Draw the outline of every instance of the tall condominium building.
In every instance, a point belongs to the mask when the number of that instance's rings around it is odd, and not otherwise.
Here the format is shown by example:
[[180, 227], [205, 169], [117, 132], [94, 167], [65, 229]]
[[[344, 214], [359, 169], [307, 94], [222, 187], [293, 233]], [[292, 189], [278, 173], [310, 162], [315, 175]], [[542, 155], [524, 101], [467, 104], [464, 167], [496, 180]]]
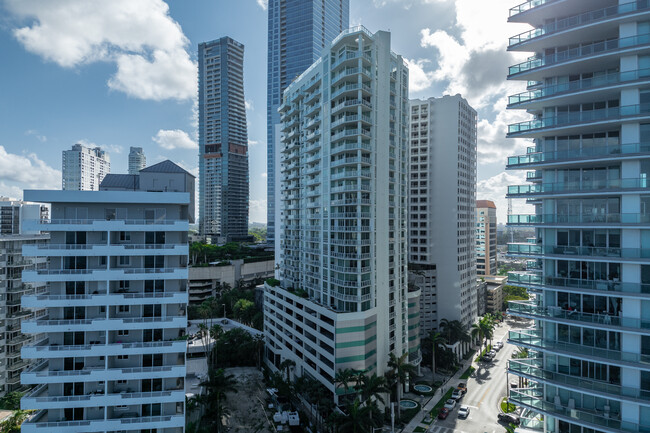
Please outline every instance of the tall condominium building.
[[[23, 272], [45, 268], [47, 264], [47, 259], [43, 257], [23, 257], [21, 249], [25, 246], [47, 246], [49, 235], [33, 234], [0, 234], [0, 332], [2, 332], [0, 340], [0, 396], [21, 389], [20, 374], [31, 365], [31, 360], [21, 358], [21, 348], [40, 337], [31, 335], [22, 334], [21, 327], [23, 321], [43, 316], [45, 309], [39, 309], [30, 311], [21, 308], [21, 297], [27, 295], [35, 295], [43, 293], [46, 289], [46, 283], [42, 282], [25, 284], [22, 280]], [[34, 219], [39, 220], [38, 213]]]
[[215, 244], [246, 239], [248, 234], [249, 186], [248, 163], [248, 146], [243, 77], [244, 45], [228, 37], [224, 37], [220, 39], [199, 44], [199, 198], [200, 234], [212, 237]]
[[49, 210], [46, 206], [39, 204], [26, 202], [19, 200], [13, 200], [6, 197], [0, 197], [0, 235], [25, 234], [28, 232], [22, 227], [22, 222], [28, 219], [47, 219], [49, 215]]
[[275, 241], [276, 220], [280, 219], [279, 201], [281, 196], [275, 194], [276, 185], [279, 189], [280, 176], [274, 175], [280, 171], [280, 125], [281, 121], [278, 109], [282, 101], [284, 91], [291, 82], [320, 58], [322, 51], [336, 36], [349, 27], [349, 0], [269, 0], [268, 5], [268, 60], [267, 83], [267, 242], [273, 245]]
[[421, 304], [421, 335], [427, 335], [431, 329], [437, 329], [441, 319], [458, 320], [468, 327], [475, 321], [477, 314], [475, 232], [477, 112], [459, 95], [410, 101], [410, 192], [408, 208], [409, 212], [409, 262], [411, 282], [422, 289]]
[[98, 190], [101, 182], [110, 171], [110, 159], [108, 154], [99, 147], [93, 148], [89, 148], [81, 144], [74, 144], [70, 150], [66, 150], [62, 152], [62, 190]]
[[407, 282], [406, 217], [408, 70], [402, 58], [390, 51], [390, 33], [382, 31], [372, 34], [361, 26], [342, 32], [323, 52], [322, 57], [286, 89], [282, 106], [281, 193], [282, 211], [279, 264], [280, 285], [266, 284], [264, 298], [267, 363], [276, 367], [287, 358], [296, 362], [295, 375], [307, 374], [317, 379], [333, 392], [342, 393], [344, 388], [336, 389], [333, 379], [338, 370], [347, 368], [381, 375], [386, 371], [389, 354], [410, 353], [411, 362], [419, 363], [418, 311], [419, 291], [409, 291]]
[[476, 200], [476, 247], [477, 273], [478, 277], [496, 275], [497, 271], [497, 225], [496, 206], [493, 201], [485, 200]]
[[146, 157], [142, 148], [140, 147], [130, 147], [130, 151], [128, 157], [128, 174], [135, 175], [142, 169], [146, 167]]
[[21, 350], [24, 359], [38, 360], [32, 368], [22, 373], [22, 382], [36, 387], [21, 399], [21, 408], [39, 411], [21, 426], [24, 433], [40, 432], [57, 433], [76, 431], [91, 432], [124, 431], [139, 432], [180, 433], [185, 430], [184, 390], [186, 341], [179, 339], [186, 332], [188, 237], [189, 222], [193, 222], [194, 177], [168, 160], [139, 171], [139, 175], [107, 175], [98, 191], [25, 191], [25, 199], [50, 203], [52, 219], [45, 222], [35, 221], [33, 226], [49, 232], [52, 242], [45, 248], [35, 245], [23, 246], [23, 256], [46, 256], [49, 260], [49, 268], [23, 272], [24, 282], [47, 283], [47, 293], [22, 297], [23, 308], [47, 309], [47, 316], [23, 322], [22, 331], [29, 334], [44, 333], [46, 337]]
[[509, 225], [536, 227], [536, 236], [529, 243], [509, 244], [510, 255], [529, 259], [529, 271], [509, 274], [509, 283], [528, 287], [534, 298], [529, 302], [510, 302], [509, 314], [534, 319], [537, 328], [509, 332], [510, 343], [529, 349], [530, 359], [510, 360], [509, 372], [527, 379], [527, 388], [512, 390], [509, 400], [537, 415], [526, 416], [525, 424], [552, 432], [644, 432], [650, 429], [650, 153], [650, 3], [644, 1], [582, 0], [534, 1], [526, 2], [510, 10], [509, 22], [528, 23], [534, 28], [509, 39], [509, 50], [535, 53], [527, 61], [509, 67], [509, 79], [527, 82], [527, 91], [509, 97], [509, 108], [525, 110], [534, 117], [529, 121], [510, 125], [507, 136], [532, 140], [527, 154], [508, 158], [508, 169], [526, 169], [528, 184], [508, 187], [508, 197], [526, 199], [536, 210], [533, 215], [511, 215]]

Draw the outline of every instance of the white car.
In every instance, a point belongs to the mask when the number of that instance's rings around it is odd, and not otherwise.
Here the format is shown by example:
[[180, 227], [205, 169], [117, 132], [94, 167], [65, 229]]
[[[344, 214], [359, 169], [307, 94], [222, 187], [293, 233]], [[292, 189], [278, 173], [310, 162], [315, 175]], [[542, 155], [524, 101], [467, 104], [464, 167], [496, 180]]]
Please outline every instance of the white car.
[[455, 400], [458, 400], [463, 397], [463, 393], [461, 390], [457, 389], [452, 393], [451, 398]]
[[499, 341], [500, 342], [496, 342], [493, 347], [496, 351], [498, 351], [503, 348], [503, 343]]
[[491, 350], [489, 353], [489, 354], [492, 358], [496, 357], [496, 353], [497, 354], [495, 350]]
[[468, 417], [470, 412], [470, 408], [467, 406], [464, 405], [459, 408], [458, 415], [459, 418], [466, 418]]
[[448, 399], [443, 407], [451, 411], [455, 408], [456, 404], [456, 401], [452, 399]]

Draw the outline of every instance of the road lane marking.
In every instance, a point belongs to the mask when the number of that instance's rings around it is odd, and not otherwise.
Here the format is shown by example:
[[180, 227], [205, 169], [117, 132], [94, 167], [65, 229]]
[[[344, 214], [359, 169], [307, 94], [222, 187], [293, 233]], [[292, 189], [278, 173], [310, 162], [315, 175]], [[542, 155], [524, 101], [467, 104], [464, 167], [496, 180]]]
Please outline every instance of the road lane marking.
[[481, 405], [486, 396], [490, 390], [490, 387], [488, 387], [482, 397], [478, 404], [479, 409]]

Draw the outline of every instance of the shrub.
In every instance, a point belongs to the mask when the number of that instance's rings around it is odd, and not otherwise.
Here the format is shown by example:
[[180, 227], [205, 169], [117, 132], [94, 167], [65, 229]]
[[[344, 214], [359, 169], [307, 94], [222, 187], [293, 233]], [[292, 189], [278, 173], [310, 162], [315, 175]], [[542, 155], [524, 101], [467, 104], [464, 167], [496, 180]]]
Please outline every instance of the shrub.
[[274, 278], [269, 278], [265, 281], [269, 286], [273, 287], [277, 287], [278, 285], [279, 287], [280, 281]]

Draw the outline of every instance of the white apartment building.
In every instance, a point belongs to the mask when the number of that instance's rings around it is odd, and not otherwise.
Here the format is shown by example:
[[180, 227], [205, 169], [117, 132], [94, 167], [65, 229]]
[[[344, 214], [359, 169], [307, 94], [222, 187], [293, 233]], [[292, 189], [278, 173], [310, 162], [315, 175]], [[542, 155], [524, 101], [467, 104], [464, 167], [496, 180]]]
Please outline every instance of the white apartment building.
[[[0, 397], [9, 392], [21, 390], [20, 373], [31, 364], [30, 360], [21, 358], [21, 348], [40, 337], [21, 333], [21, 325], [23, 321], [41, 317], [45, 313], [45, 309], [27, 310], [21, 307], [21, 297], [27, 295], [36, 295], [42, 293], [46, 290], [46, 282], [38, 282], [26, 284], [22, 281], [22, 272], [43, 269], [47, 266], [47, 259], [43, 257], [22, 257], [22, 247], [28, 245], [47, 245], [50, 236], [39, 234], [0, 234]], [[40, 219], [36, 213], [36, 220]]]
[[42, 218], [45, 219], [49, 218], [49, 210], [46, 206], [39, 204], [26, 202], [19, 200], [15, 200], [5, 197], [0, 197], [0, 235], [6, 235], [27, 234], [22, 225], [22, 221]]
[[612, 0], [533, 0], [510, 9], [509, 22], [530, 24], [531, 30], [509, 38], [509, 50], [534, 53], [528, 60], [510, 67], [508, 79], [523, 81], [527, 91], [509, 97], [509, 108], [526, 110], [533, 119], [508, 126], [508, 136], [532, 140], [528, 153], [508, 158], [508, 169], [526, 169], [528, 184], [508, 187], [508, 197], [525, 199], [536, 209], [533, 215], [510, 215], [509, 225], [534, 227], [537, 235], [529, 242], [508, 244], [509, 255], [529, 259], [528, 271], [511, 273], [508, 283], [524, 286], [534, 295], [530, 302], [510, 302], [509, 314], [534, 319], [537, 328], [510, 332], [509, 342], [530, 350], [530, 359], [510, 360], [508, 372], [527, 379], [527, 388], [510, 390], [510, 402], [531, 411], [523, 417], [525, 426], [555, 433], [650, 432], [650, 183], [650, 4], [646, 1]]
[[350, 368], [380, 375], [386, 371], [389, 352], [399, 356], [408, 352], [412, 363], [420, 362], [418, 327], [418, 290], [409, 292], [407, 282], [406, 196], [407, 166], [408, 69], [402, 58], [390, 51], [390, 33], [381, 31], [373, 34], [361, 26], [342, 32], [324, 51], [322, 56], [286, 89], [280, 111], [282, 121], [281, 188], [275, 192], [281, 197], [281, 229], [278, 241], [279, 284], [265, 284], [264, 304], [267, 364], [277, 367], [285, 358], [295, 361], [294, 375], [310, 374], [333, 392], [344, 393], [342, 388], [335, 389], [333, 378], [339, 369]]
[[89, 148], [81, 144], [74, 144], [70, 150], [64, 150], [62, 153], [62, 190], [99, 190], [99, 186], [103, 179], [110, 171], [110, 158], [108, 154], [99, 147], [93, 148]]
[[130, 147], [130, 151], [128, 157], [128, 174], [134, 175], [138, 174], [140, 170], [146, 167], [146, 157], [142, 147]]
[[194, 177], [170, 161], [165, 161], [140, 171], [139, 175], [108, 175], [98, 191], [25, 191], [25, 199], [51, 204], [51, 220], [33, 222], [36, 228], [49, 232], [51, 239], [50, 245], [24, 245], [23, 256], [46, 256], [49, 260], [49, 268], [23, 272], [24, 282], [47, 283], [48, 292], [22, 297], [22, 307], [33, 309], [48, 308], [46, 317], [23, 321], [22, 332], [29, 334], [45, 333], [46, 337], [22, 349], [23, 359], [39, 360], [32, 368], [22, 373], [22, 383], [36, 387], [21, 400], [21, 408], [39, 411], [21, 427], [23, 432], [137, 432], [180, 433], [184, 431], [185, 365], [186, 341], [181, 339], [187, 328], [188, 228], [194, 217]]
[[420, 330], [421, 336], [425, 336], [433, 329], [438, 329], [441, 319], [458, 320], [468, 327], [477, 319], [477, 304], [475, 235], [477, 112], [459, 95], [410, 101], [410, 115], [409, 148], [410, 152], [409, 215], [409, 256], [410, 282], [423, 291], [420, 300], [421, 323]]
[[476, 246], [477, 268], [477, 275], [481, 277], [497, 275], [497, 223], [496, 206], [494, 202], [489, 200], [476, 200]]

